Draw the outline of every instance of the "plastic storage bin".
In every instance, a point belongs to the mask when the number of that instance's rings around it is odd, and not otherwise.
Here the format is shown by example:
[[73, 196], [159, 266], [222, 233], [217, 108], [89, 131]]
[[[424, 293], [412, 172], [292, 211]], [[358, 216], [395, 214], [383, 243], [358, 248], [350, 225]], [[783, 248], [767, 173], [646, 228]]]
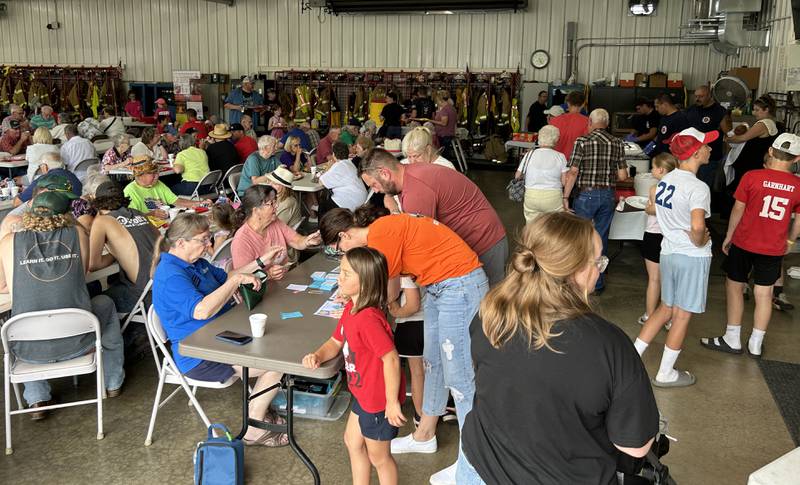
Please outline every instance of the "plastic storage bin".
[[[296, 384], [294, 394], [293, 410], [296, 415], [301, 415], [305, 417], [311, 417], [324, 418], [329, 412], [341, 388], [342, 382], [341, 372], [336, 377], [324, 380], [305, 378], [296, 380]], [[286, 399], [286, 392], [281, 389], [272, 401], [272, 407], [280, 412], [285, 412], [287, 404]], [[307, 391], [301, 391], [302, 388], [307, 388]]]

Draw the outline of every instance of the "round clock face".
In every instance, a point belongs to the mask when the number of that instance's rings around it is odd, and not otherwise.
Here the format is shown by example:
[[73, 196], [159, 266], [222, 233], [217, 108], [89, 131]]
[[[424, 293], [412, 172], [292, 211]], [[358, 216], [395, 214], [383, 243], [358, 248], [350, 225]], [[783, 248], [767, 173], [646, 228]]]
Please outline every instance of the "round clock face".
[[530, 61], [531, 64], [534, 68], [541, 69], [547, 66], [549, 62], [550, 58], [549, 53], [544, 50], [537, 50], [533, 52]]

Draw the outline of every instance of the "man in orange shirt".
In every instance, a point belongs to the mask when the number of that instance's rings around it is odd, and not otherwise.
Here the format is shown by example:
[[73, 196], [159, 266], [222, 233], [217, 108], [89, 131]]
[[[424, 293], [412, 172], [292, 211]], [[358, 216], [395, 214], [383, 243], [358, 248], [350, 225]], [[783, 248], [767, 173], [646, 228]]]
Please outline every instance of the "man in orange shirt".
[[560, 135], [555, 150], [563, 154], [569, 161], [572, 154], [574, 145], [577, 138], [589, 133], [589, 118], [580, 112], [585, 101], [585, 96], [582, 92], [572, 91], [566, 97], [566, 101], [568, 106], [568, 110], [566, 114], [551, 119], [549, 124], [558, 128]]
[[205, 139], [208, 135], [208, 131], [204, 123], [197, 119], [197, 110], [190, 108], [186, 110], [188, 121], [181, 125], [179, 132], [182, 135], [186, 133], [189, 129], [194, 129], [195, 138], [198, 142]]

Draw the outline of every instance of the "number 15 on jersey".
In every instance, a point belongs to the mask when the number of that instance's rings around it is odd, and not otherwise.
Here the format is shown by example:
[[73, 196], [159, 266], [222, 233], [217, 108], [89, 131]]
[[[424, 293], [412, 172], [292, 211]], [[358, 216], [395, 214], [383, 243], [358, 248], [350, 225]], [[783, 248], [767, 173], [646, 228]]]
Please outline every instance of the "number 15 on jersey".
[[767, 218], [780, 221], [784, 219], [785, 214], [790, 201], [788, 198], [777, 197], [768, 195], [763, 198], [763, 203], [762, 208], [759, 214], [760, 217]]
[[675, 185], [669, 185], [664, 182], [659, 182], [657, 192], [655, 198], [655, 203], [667, 209], [672, 209], [672, 203], [671, 201], [675, 191]]

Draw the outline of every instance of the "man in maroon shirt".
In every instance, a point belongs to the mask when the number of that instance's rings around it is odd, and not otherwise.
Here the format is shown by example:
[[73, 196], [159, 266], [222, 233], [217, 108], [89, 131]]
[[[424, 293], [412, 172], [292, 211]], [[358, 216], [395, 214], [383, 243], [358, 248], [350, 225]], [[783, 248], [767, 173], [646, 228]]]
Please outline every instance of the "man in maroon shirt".
[[316, 164], [320, 165], [330, 161], [329, 158], [332, 153], [332, 146], [339, 138], [341, 134], [341, 127], [331, 127], [327, 135], [321, 139], [317, 147], [316, 154]]
[[233, 123], [231, 126], [232, 140], [239, 156], [240, 162], [243, 164], [250, 155], [258, 150], [257, 142], [250, 137], [244, 135], [245, 131], [243, 126], [239, 123]]
[[508, 255], [508, 244], [505, 229], [497, 214], [480, 189], [467, 177], [455, 170], [430, 163], [402, 164], [390, 153], [382, 149], [375, 149], [365, 154], [361, 164], [361, 174], [363, 181], [376, 192], [399, 197], [402, 212], [420, 214], [436, 219], [454, 231], [478, 254], [491, 286], [502, 280], [505, 275], [505, 266]]
[[551, 119], [549, 124], [558, 128], [560, 136], [554, 150], [562, 153], [569, 161], [571, 157], [576, 139], [581, 136], [588, 134], [590, 122], [587, 116], [580, 113], [585, 100], [585, 96], [582, 92], [574, 91], [565, 96], [568, 108], [567, 113]]

